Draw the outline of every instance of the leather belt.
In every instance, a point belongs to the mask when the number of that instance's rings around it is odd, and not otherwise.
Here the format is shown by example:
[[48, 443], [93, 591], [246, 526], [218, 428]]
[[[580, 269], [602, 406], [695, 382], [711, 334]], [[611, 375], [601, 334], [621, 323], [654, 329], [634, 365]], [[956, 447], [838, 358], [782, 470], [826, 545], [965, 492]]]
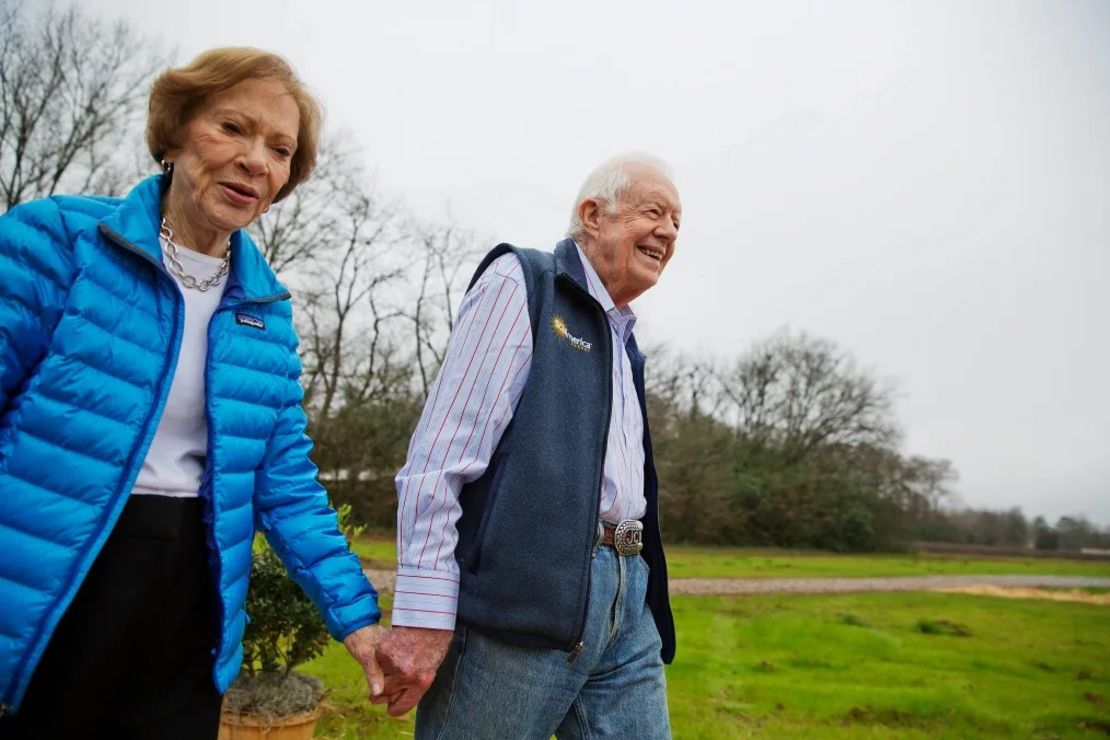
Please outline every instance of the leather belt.
[[642, 540], [643, 524], [636, 520], [624, 520], [617, 524], [602, 521], [598, 522], [597, 544], [615, 547], [619, 555], [626, 556], [639, 554], [643, 547]]

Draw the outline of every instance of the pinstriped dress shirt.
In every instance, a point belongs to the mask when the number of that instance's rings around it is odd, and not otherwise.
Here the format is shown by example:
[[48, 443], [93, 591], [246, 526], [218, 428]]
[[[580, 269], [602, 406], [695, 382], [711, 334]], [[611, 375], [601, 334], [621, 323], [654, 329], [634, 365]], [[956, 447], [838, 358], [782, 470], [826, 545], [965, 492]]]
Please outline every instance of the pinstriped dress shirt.
[[[458, 567], [453, 554], [457, 540], [456, 523], [462, 511], [457, 498], [462, 486], [483, 475], [526, 385], [531, 364], [532, 338], [523, 273], [518, 257], [510, 253], [493, 261], [462, 302], [445, 359], [409, 445], [407, 461], [396, 477], [398, 496], [398, 567], [392, 623], [401, 626], [454, 629], [458, 589]], [[617, 308], [584, 253], [578, 248], [590, 292], [608, 316], [613, 344], [612, 404], [599, 511], [602, 520], [640, 519], [645, 514], [643, 427], [641, 411], [627, 354], [622, 350], [637, 318], [629, 307]]]

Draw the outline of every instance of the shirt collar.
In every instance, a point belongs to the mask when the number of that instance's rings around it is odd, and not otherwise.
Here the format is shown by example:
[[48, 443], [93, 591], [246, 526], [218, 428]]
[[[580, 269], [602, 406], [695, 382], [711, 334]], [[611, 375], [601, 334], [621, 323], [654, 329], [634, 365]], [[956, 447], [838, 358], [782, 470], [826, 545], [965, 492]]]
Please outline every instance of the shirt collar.
[[574, 243], [585, 272], [587, 287], [591, 295], [601, 306], [610, 320], [624, 340], [632, 330], [636, 322], [637, 317], [631, 307], [617, 308], [608, 292], [590, 261], [576, 240]]

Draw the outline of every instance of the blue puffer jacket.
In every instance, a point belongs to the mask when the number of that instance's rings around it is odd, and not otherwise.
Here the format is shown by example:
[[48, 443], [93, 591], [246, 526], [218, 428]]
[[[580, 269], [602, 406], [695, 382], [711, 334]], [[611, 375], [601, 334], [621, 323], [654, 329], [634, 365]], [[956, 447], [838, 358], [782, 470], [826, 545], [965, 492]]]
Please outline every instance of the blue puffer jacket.
[[[117, 520], [153, 437], [166, 400], [181, 343], [184, 301], [173, 279], [163, 269], [158, 239], [160, 195], [167, 182], [160, 176], [144, 180], [124, 199], [58, 196], [15, 207], [0, 220], [0, 682], [0, 713], [15, 709], [56, 626]], [[317, 604], [332, 635], [338, 639], [379, 619], [376, 595], [347, 546], [309, 458], [289, 293], [277, 281], [256, 247], [242, 231], [233, 234], [231, 271], [224, 297], [209, 326], [206, 372], [208, 433], [207, 467], [202, 485], [212, 577], [218, 591], [221, 629], [214, 667], [214, 684], [222, 693], [240, 669], [252, 539], [256, 529], [265, 533], [293, 576]]]

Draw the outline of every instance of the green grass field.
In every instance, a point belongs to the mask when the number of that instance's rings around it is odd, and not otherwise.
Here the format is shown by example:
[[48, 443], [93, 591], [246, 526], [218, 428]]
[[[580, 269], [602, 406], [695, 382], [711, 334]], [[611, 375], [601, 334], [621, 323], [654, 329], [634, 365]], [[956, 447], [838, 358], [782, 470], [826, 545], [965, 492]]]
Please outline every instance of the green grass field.
[[[843, 555], [820, 552], [799, 552], [767, 549], [723, 548], [677, 545], [670, 545], [666, 548], [670, 578], [798, 578], [939, 575], [976, 575], [1041, 574], [1110, 577], [1110, 561], [1084, 561], [1059, 558], [994, 558], [925, 554], [889, 554]], [[352, 548], [376, 567], [391, 568], [396, 564], [395, 542], [391, 539], [363, 537]]]
[[[674, 598], [679, 634], [679, 658], [667, 670], [673, 730], [676, 738], [759, 737], [806, 738], [1042, 737], [1047, 738], [1106, 737], [1110, 729], [1110, 610], [1104, 606], [1038, 601], [1017, 601], [953, 594], [899, 594]], [[332, 688], [331, 708], [319, 725], [317, 736], [337, 738], [408, 737], [412, 731], [410, 718], [395, 720], [365, 702], [366, 689], [360, 670], [337, 644], [307, 669]]]
[[673, 578], [794, 578], [962, 575], [1046, 574], [1103, 577], [1110, 577], [1110, 560], [1088, 561], [1054, 558], [972, 557], [960, 555], [920, 554], [884, 554], [846, 555], [826, 553], [732, 548], [713, 548], [693, 546], [667, 546], [668, 574]]
[[[1110, 607], [1076, 603], [1016, 600], [958, 594], [919, 593], [853, 595], [806, 595], [711, 597], [678, 596], [673, 599], [679, 635], [679, 655], [667, 673], [675, 738], [767, 737], [772, 738], [1093, 738], [1110, 736]], [[1077, 573], [1065, 568], [1042, 568], [1046, 565], [1085, 566], [1081, 574], [1108, 575], [1105, 563], [1032, 560], [1003, 561], [901, 556], [846, 556], [797, 554], [699, 548], [677, 548], [672, 561], [690, 576], [734, 576], [907, 575], [936, 573], [924, 567], [950, 567], [943, 573]], [[316, 731], [319, 737], [344, 738], [411, 737], [411, 717], [396, 721], [365, 701], [366, 687], [360, 670], [337, 644], [306, 668], [332, 688], [331, 705]], [[757, 570], [763, 560], [781, 564], [772, 573]]]
[[678, 598], [676, 604], [681, 654], [668, 672], [672, 717], [676, 737], [878, 738], [883, 737], [1104, 737], [1110, 729], [1110, 609], [1104, 606], [1038, 601], [1016, 601], [956, 594], [905, 593], [827, 596]]

